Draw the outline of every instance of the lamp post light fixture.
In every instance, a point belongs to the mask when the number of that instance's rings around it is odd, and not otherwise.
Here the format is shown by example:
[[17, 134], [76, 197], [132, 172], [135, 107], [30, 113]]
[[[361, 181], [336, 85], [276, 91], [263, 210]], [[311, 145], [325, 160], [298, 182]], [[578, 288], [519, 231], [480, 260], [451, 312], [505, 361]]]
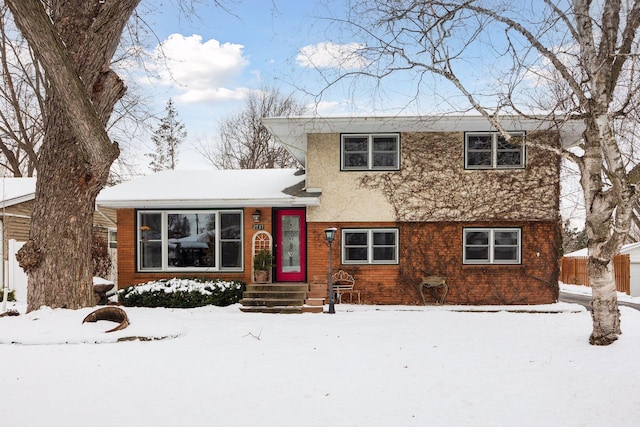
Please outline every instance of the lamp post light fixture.
[[332, 227], [324, 230], [325, 236], [327, 241], [329, 245], [329, 309], [328, 313], [335, 314], [334, 299], [333, 283], [332, 270], [332, 242], [334, 241], [337, 228]]

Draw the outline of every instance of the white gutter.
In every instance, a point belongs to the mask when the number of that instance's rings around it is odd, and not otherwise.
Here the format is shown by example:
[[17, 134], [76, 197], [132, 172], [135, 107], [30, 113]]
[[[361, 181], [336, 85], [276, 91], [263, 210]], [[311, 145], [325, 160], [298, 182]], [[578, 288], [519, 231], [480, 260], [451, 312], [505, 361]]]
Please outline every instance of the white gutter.
[[7, 304], [8, 296], [8, 281], [5, 277], [5, 273], [4, 248], [4, 225], [3, 221], [0, 221], [0, 278], [2, 285], [3, 291], [2, 308], [1, 313], [5, 313]]
[[3, 208], [11, 206], [36, 199], [35, 198], [35, 193], [31, 193], [26, 195], [0, 201], [0, 208]]
[[289, 207], [320, 206], [320, 197], [285, 197], [287, 198], [244, 199], [218, 199], [214, 200], [190, 199], [132, 200], [102, 200], [98, 203], [102, 206], [114, 208], [171, 208], [182, 207], [195, 208], [258, 207]]
[[4, 212], [0, 212], [0, 217], [12, 217], [24, 219], [31, 219], [31, 217], [27, 215], [17, 214], [8, 213]]

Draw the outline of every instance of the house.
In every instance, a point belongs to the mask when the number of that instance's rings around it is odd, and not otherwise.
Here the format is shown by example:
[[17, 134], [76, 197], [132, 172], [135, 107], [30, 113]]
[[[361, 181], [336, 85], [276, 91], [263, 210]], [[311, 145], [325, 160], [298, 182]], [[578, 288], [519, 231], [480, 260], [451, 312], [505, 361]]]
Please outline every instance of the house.
[[[165, 171], [146, 176], [103, 190], [98, 197], [99, 207], [117, 208], [118, 238], [118, 281], [121, 287], [166, 277], [217, 277], [252, 282], [252, 255], [262, 249], [288, 249], [277, 261], [273, 279], [277, 281], [305, 282], [306, 278], [306, 209], [320, 204], [319, 195], [303, 190], [305, 175], [296, 169], [249, 170]], [[280, 231], [281, 238], [273, 240], [274, 230]]]
[[[0, 265], [0, 290], [7, 282], [9, 290], [13, 290], [17, 301], [26, 301], [27, 285], [27, 277], [16, 261], [15, 254], [29, 238], [30, 226], [30, 218], [35, 198], [36, 184], [36, 178], [30, 177], [26, 178], [0, 178], [0, 234], [2, 257], [3, 261]], [[115, 220], [115, 211], [107, 209], [97, 211], [94, 220], [94, 233], [109, 242], [111, 247], [115, 246], [116, 225]], [[110, 252], [115, 262], [115, 247]]]
[[201, 276], [253, 281], [251, 257], [262, 248], [274, 250], [273, 282], [300, 282], [328, 287], [328, 245], [323, 231], [330, 226], [339, 229], [332, 247], [334, 269], [343, 269], [354, 275], [363, 302], [377, 304], [422, 304], [418, 288], [423, 276], [436, 275], [445, 278], [449, 289], [445, 303], [466, 304], [536, 304], [553, 302], [558, 298], [559, 192], [560, 144], [573, 144], [580, 139], [580, 126], [570, 123], [558, 130], [543, 120], [504, 117], [500, 124], [512, 134], [512, 142], [506, 142], [484, 118], [476, 116], [436, 116], [432, 117], [326, 117], [266, 118], [262, 122], [300, 163], [302, 170], [168, 171], [146, 176], [102, 191], [98, 205], [118, 209], [118, 274], [120, 287], [164, 277]]

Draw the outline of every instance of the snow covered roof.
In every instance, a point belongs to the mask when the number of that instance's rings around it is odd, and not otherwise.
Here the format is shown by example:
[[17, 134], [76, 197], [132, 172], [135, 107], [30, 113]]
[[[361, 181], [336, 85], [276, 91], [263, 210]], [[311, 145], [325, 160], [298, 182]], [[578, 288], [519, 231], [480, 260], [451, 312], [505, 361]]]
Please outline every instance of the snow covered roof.
[[[263, 118], [262, 122], [275, 137], [277, 141], [287, 149], [302, 165], [306, 165], [307, 139], [307, 134], [314, 133], [366, 133], [403, 132], [443, 132], [490, 131], [495, 130], [485, 117], [478, 115], [434, 115], [432, 116], [396, 116], [328, 117], [279, 117]], [[508, 130], [523, 130], [528, 131], [557, 128], [555, 123], [544, 116], [527, 119], [520, 116], [502, 116], [500, 122]], [[568, 147], [576, 144], [582, 137], [583, 123], [578, 120], [570, 120], [563, 123], [559, 130], [563, 146]]]
[[[624, 244], [621, 248], [619, 252], [621, 254], [629, 254], [630, 256], [631, 262], [640, 262], [640, 243], [636, 242], [637, 243]], [[566, 257], [588, 257], [588, 248], [584, 248], [564, 255]]]
[[8, 177], [10, 178], [0, 178], [0, 207], [6, 207], [10, 206], [34, 199], [36, 186], [36, 177], [18, 178]]
[[133, 208], [208, 207], [311, 206], [319, 205], [319, 194], [307, 193], [303, 190], [305, 177], [304, 173], [295, 169], [252, 169], [250, 170], [234, 170], [164, 171], [145, 176], [102, 190], [97, 199], [98, 205], [119, 208], [128, 207]]

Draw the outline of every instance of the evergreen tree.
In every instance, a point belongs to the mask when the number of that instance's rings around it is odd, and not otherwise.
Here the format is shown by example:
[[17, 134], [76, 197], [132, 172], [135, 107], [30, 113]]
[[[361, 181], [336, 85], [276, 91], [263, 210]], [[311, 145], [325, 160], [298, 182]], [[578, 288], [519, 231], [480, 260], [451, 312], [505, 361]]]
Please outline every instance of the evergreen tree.
[[588, 247], [588, 240], [585, 229], [579, 230], [576, 228], [571, 226], [570, 222], [568, 220], [563, 223], [562, 234], [562, 245], [563, 255], [569, 253]]
[[178, 151], [178, 147], [187, 135], [184, 124], [178, 118], [178, 114], [174, 106], [172, 99], [168, 100], [166, 108], [166, 115], [160, 121], [160, 125], [155, 131], [151, 138], [155, 145], [155, 153], [146, 154], [151, 158], [150, 167], [154, 172], [170, 169], [174, 170], [177, 163]]

